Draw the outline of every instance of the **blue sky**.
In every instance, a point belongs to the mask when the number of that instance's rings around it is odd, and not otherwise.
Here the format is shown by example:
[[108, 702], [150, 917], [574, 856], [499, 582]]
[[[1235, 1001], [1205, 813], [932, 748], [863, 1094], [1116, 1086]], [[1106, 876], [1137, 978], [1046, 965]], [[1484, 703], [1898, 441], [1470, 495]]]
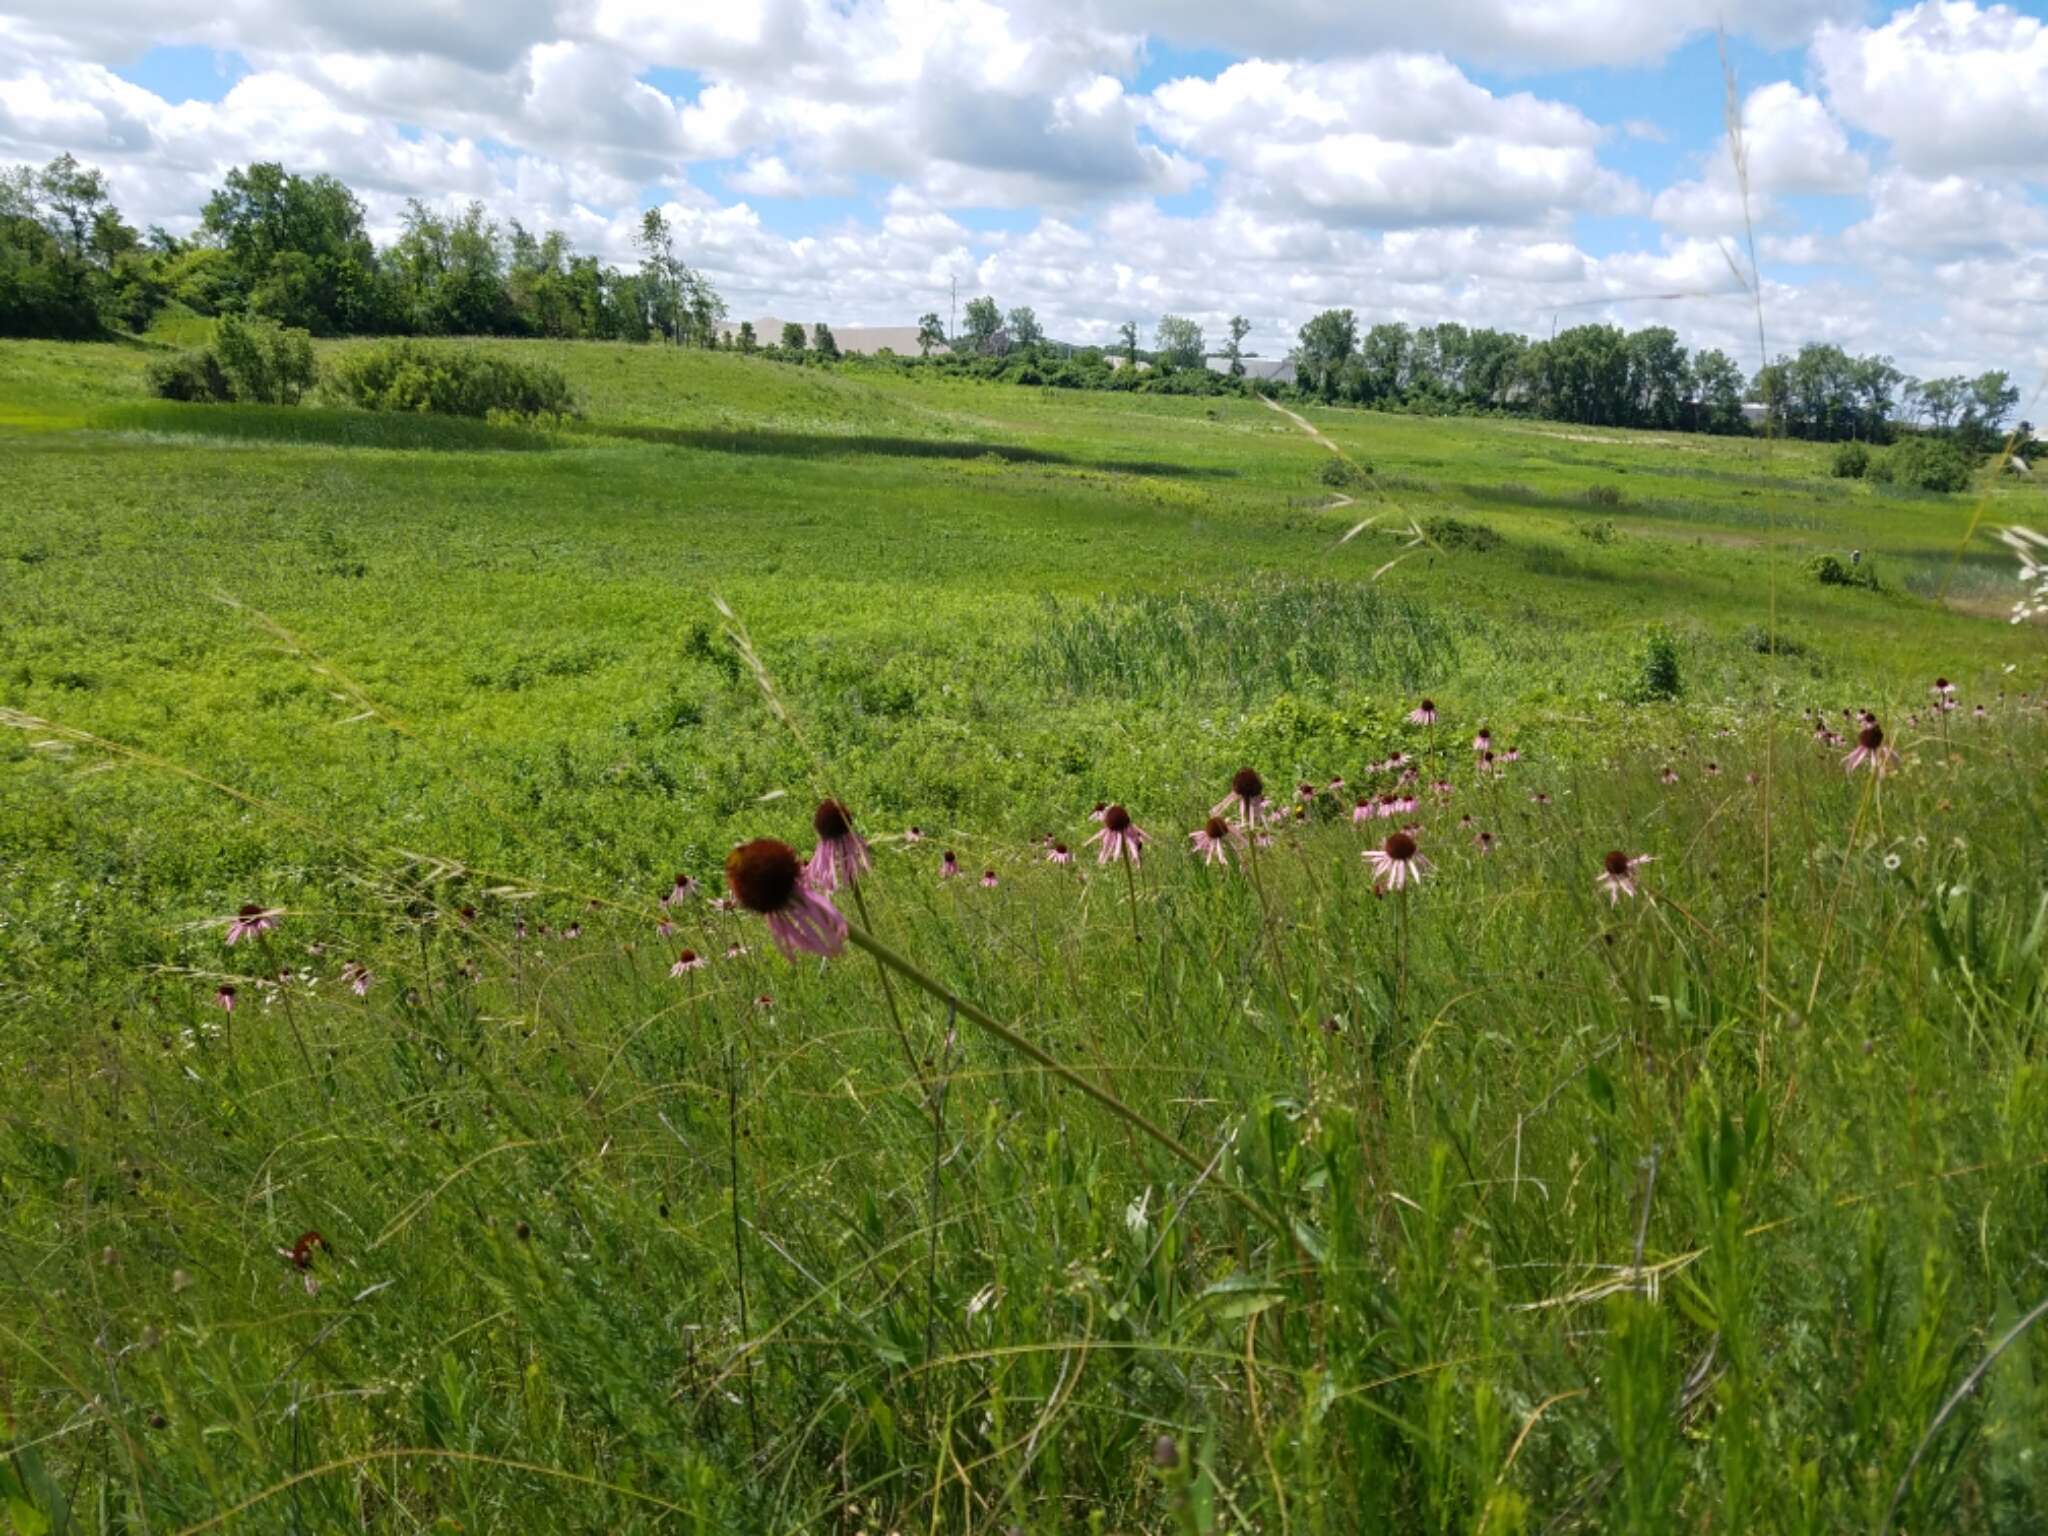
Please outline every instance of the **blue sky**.
[[188, 229], [206, 192], [231, 166], [267, 157], [350, 181], [379, 233], [394, 230], [406, 197], [490, 209], [625, 261], [640, 210], [658, 203], [737, 313], [907, 324], [957, 286], [1037, 308], [1059, 333], [1095, 340], [1171, 309], [1214, 327], [1243, 312], [1271, 352], [1318, 306], [1350, 305], [1364, 317], [1536, 326], [1555, 313], [1635, 324], [1666, 317], [1702, 344], [1736, 345], [1745, 331], [1726, 265], [1742, 223], [1724, 138], [1719, 21], [1741, 92], [1766, 299], [1795, 328], [1945, 369], [1995, 358], [2038, 368], [2048, 327], [2048, 38], [2040, 5], [1887, 5], [1848, 0], [1440, 0], [1435, 6], [1334, 8], [1309, 0], [728, 0], [714, 8], [647, 0], [535, 0], [515, 6], [322, 7], [311, 0], [252, 0], [228, 9], [198, 0], [16, 0], [0, 24], [0, 159], [35, 161], [66, 150], [106, 168], [132, 220]]

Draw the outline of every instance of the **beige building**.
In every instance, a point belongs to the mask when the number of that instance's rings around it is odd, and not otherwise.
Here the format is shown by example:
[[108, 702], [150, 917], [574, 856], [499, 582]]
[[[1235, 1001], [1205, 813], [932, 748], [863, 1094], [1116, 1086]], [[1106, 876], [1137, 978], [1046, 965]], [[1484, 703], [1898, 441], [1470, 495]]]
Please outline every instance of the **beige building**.
[[[841, 353], [874, 353], [887, 349], [901, 355], [915, 356], [919, 354], [917, 326], [838, 326], [826, 320]], [[752, 322], [757, 343], [764, 346], [778, 344], [786, 322], [778, 317], [755, 318]], [[738, 331], [739, 322], [733, 320], [720, 327], [721, 344], [729, 344]], [[812, 334], [814, 322], [803, 322], [807, 345]]]

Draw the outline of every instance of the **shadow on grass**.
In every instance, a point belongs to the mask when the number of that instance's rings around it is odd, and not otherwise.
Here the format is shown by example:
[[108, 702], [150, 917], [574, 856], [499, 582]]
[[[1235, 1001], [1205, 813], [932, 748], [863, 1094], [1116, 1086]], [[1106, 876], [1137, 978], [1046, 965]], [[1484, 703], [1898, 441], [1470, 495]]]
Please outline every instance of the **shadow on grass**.
[[873, 434], [828, 434], [746, 429], [675, 428], [578, 422], [565, 424], [563, 431], [576, 436], [615, 438], [708, 451], [793, 458], [828, 459], [867, 456], [903, 457], [969, 461], [993, 457], [1010, 463], [1054, 465], [1128, 474], [1185, 477], [1226, 478], [1236, 473], [1228, 469], [1151, 460], [1087, 459], [1051, 450], [976, 440], [931, 439]]
[[304, 406], [290, 407], [244, 404], [190, 404], [166, 401], [147, 401], [106, 407], [91, 414], [88, 425], [105, 430], [150, 432], [262, 442], [396, 450], [547, 452], [561, 447], [561, 441], [544, 431], [465, 418]]

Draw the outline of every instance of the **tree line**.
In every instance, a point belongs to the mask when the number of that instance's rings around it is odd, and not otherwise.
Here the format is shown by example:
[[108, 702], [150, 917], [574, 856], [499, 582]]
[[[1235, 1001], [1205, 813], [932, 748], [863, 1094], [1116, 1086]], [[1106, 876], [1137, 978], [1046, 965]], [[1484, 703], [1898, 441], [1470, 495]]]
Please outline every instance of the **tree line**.
[[1301, 328], [1295, 353], [1297, 389], [1325, 401], [1421, 411], [1509, 411], [1584, 425], [1734, 433], [1750, 429], [1745, 406], [1762, 406], [1763, 425], [1779, 435], [1833, 441], [1889, 442], [1900, 426], [1915, 426], [1984, 441], [2001, 433], [2020, 396], [2005, 370], [1924, 380], [1909, 379], [1887, 355], [1853, 356], [1835, 345], [1814, 343], [1768, 364], [1751, 376], [1720, 349], [1688, 350], [1669, 326], [1651, 326], [1628, 332], [1609, 324], [1579, 324], [1536, 342], [1515, 333], [1448, 323], [1416, 327], [1384, 322], [1362, 331], [1353, 310], [1322, 311]]
[[451, 216], [411, 200], [398, 239], [379, 250], [366, 230], [364, 205], [344, 183], [329, 174], [302, 176], [270, 161], [231, 170], [204, 204], [197, 232], [183, 239], [157, 227], [141, 233], [121, 217], [103, 174], [66, 154], [38, 170], [23, 165], [0, 173], [0, 335], [76, 338], [143, 329], [173, 305], [207, 316], [247, 315], [316, 334], [513, 335], [714, 345], [727, 310], [715, 287], [678, 253], [674, 231], [658, 209], [646, 212], [636, 237], [640, 266], [627, 271], [577, 251], [560, 231], [531, 232], [515, 220], [500, 226], [478, 202]]

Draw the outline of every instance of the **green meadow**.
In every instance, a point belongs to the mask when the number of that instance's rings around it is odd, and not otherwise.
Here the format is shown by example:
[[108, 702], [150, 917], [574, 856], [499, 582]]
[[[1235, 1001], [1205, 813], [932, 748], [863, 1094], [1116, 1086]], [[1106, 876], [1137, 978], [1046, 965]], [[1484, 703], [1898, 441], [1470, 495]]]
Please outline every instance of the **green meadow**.
[[[2048, 495], [2012, 476], [1948, 497], [1831, 477], [1824, 446], [1157, 396], [1036, 390], [629, 345], [501, 343], [569, 374], [583, 414], [549, 426], [148, 399], [145, 345], [0, 346], [0, 1289], [0, 1509], [18, 1530], [2034, 1531], [2048, 1515], [2048, 1083], [2041, 633], [2004, 621], [2018, 587], [1998, 527], [2048, 524]], [[877, 866], [841, 908], [890, 954], [785, 961], [753, 914], [713, 908], [728, 848], [767, 835], [809, 852], [823, 794], [850, 806]], [[1389, 890], [1362, 858], [1405, 821], [1352, 822], [1354, 799], [1404, 791], [1394, 752], [1414, 766], [1422, 881]], [[1187, 840], [1248, 764], [1275, 804], [1271, 838], [1204, 865]], [[1151, 835], [1141, 866], [1098, 865], [1089, 808], [1112, 800]], [[1860, 709], [1881, 719], [1893, 772], [1843, 772]], [[1624, 892], [1595, 885], [1610, 851], [1644, 858]], [[245, 903], [280, 914], [268, 933], [223, 943]], [[1872, 585], [1816, 581], [1827, 555]], [[679, 871], [703, 892], [661, 907]]]

